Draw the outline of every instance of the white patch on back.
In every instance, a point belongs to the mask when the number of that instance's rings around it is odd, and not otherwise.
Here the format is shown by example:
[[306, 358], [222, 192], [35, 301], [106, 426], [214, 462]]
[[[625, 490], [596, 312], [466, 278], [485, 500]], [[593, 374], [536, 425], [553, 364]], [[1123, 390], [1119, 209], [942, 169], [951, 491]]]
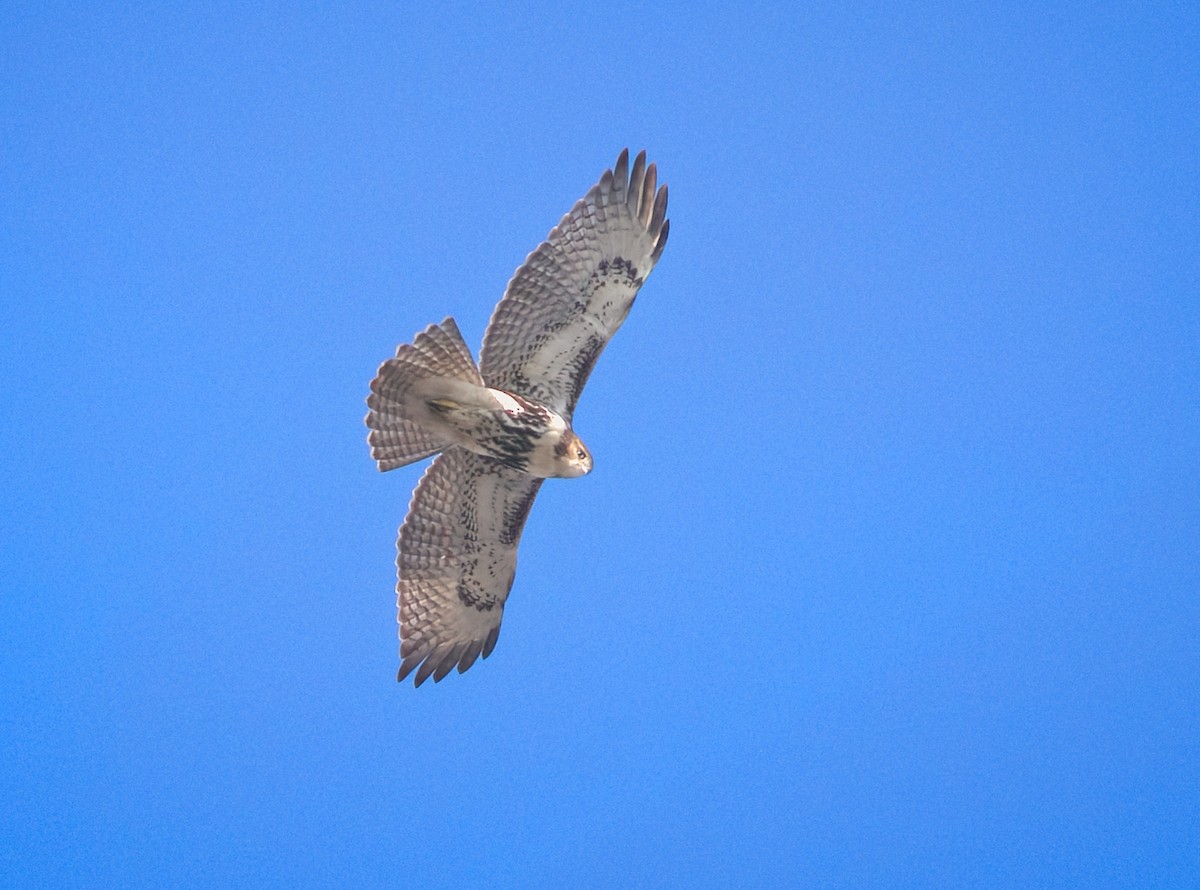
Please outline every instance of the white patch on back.
[[489, 391], [502, 410], [511, 415], [524, 413], [520, 404], [509, 394], [500, 390], [490, 389]]

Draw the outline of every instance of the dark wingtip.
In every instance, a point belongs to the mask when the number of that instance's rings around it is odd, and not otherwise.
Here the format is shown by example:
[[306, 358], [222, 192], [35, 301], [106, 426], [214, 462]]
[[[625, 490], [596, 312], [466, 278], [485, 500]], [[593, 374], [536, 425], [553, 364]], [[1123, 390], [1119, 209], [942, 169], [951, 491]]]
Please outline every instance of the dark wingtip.
[[424, 683], [434, 672], [436, 666], [431, 657], [426, 657], [417, 672], [414, 686], [418, 687]]
[[628, 148], [623, 148], [618, 157], [613, 169], [613, 177], [624, 189], [628, 184]]
[[659, 190], [654, 200], [651, 217], [648, 227], [650, 232], [657, 232], [665, 221], [666, 211], [668, 198], [667, 189], [665, 183]]
[[656, 244], [651, 256], [652, 261], [657, 262], [665, 247], [668, 239], [669, 231], [669, 219], [663, 221], [663, 225]]
[[483, 658], [489, 657], [493, 650], [497, 642], [500, 629], [499, 625], [493, 627], [484, 642], [483, 648], [481, 653]]
[[636, 156], [630, 176], [630, 180], [626, 196], [627, 202], [636, 215], [641, 199], [644, 185], [646, 152], [643, 150]]
[[[418, 656], [412, 656], [404, 657], [402, 652], [402, 662], [397, 674], [397, 681], [402, 682], [425, 660]], [[427, 677], [425, 671], [419, 671], [414, 679], [414, 687], [419, 687]]]
[[650, 163], [645, 169], [645, 179], [640, 198], [640, 204], [636, 211], [644, 226], [649, 226], [652, 210], [656, 199], [657, 179], [657, 167], [655, 163]]

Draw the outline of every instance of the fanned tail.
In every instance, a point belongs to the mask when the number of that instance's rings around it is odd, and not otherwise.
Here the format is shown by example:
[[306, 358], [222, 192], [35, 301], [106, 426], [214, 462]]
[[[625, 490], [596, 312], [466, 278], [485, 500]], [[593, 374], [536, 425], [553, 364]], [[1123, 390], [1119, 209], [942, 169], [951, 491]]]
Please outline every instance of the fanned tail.
[[416, 336], [413, 343], [399, 346], [395, 357], [384, 362], [371, 384], [371, 393], [367, 400], [369, 410], [364, 422], [371, 429], [367, 439], [380, 471], [387, 471], [422, 459], [442, 450], [452, 443], [444, 437], [423, 427], [407, 416], [406, 395], [413, 384], [433, 378], [459, 380], [483, 387], [482, 378], [453, 318], [448, 317], [439, 325], [431, 325]]

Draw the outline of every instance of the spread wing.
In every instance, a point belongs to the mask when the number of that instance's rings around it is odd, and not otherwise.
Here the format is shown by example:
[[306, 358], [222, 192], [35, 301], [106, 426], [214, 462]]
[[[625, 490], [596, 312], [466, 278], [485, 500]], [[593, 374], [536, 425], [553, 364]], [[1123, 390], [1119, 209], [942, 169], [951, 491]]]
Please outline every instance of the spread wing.
[[401, 640], [399, 681], [416, 669], [415, 686], [421, 685], [431, 674], [437, 683], [455, 667], [462, 673], [481, 655], [487, 658], [497, 642], [504, 605], [515, 574], [518, 542], [530, 509], [543, 480], [508, 468], [493, 460], [453, 446], [433, 461], [416, 488], [398, 539], [398, 612]]
[[646, 165], [644, 151], [637, 156], [630, 175], [627, 150], [560, 222], [516, 272], [494, 312], [484, 338], [479, 368], [487, 384], [547, 405], [570, 420], [581, 391], [598, 356], [627, 315], [639, 289], [664, 249], [668, 233], [666, 185], [657, 189], [656, 165]]

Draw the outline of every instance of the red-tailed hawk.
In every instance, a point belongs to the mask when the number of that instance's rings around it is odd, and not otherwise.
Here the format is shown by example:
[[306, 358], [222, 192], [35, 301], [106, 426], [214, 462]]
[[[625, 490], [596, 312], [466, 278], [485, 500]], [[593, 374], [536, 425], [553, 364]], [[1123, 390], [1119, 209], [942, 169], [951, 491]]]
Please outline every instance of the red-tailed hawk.
[[517, 544], [531, 506], [545, 477], [578, 477], [592, 470], [592, 457], [571, 427], [573, 409], [598, 356], [625, 319], [642, 284], [661, 255], [668, 237], [667, 186], [657, 187], [656, 168], [640, 153], [629, 170], [628, 151], [622, 151], [613, 170], [608, 170], [518, 268], [488, 323], [478, 368], [451, 317], [429, 327], [380, 366], [368, 399], [368, 443], [381, 472], [439, 453], [416, 488], [398, 538], [398, 611], [401, 645], [400, 682], [414, 670], [416, 687], [432, 676], [437, 683], [455, 667], [461, 672], [492, 652], [515, 573]]

